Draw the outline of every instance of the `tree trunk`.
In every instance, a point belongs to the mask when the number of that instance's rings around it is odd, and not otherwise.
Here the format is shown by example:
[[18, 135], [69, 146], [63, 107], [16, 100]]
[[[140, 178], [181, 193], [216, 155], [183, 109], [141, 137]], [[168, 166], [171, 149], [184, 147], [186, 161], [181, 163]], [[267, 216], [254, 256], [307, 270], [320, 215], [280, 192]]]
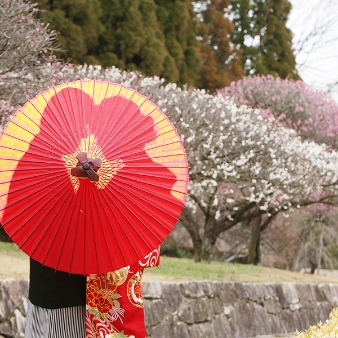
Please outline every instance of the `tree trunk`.
[[194, 251], [194, 261], [197, 262], [201, 262], [202, 260], [202, 245], [201, 241], [199, 241], [197, 242], [193, 241]]
[[323, 242], [324, 234], [324, 225], [322, 224], [320, 224], [321, 234], [320, 232], [319, 246], [318, 250], [317, 265], [317, 272], [318, 276], [320, 274], [321, 264], [322, 257], [324, 244]]
[[248, 256], [247, 263], [250, 264], [258, 265], [260, 261], [260, 246], [261, 228], [260, 230], [261, 222], [261, 216], [257, 216], [259, 217], [254, 218], [251, 223], [251, 235], [249, 247], [249, 251]]
[[194, 242], [195, 255], [194, 258], [196, 262], [200, 262], [202, 261], [206, 262], [210, 262], [212, 257], [212, 251], [214, 247], [216, 240], [216, 238], [214, 234], [215, 230], [215, 218], [211, 216], [207, 219], [207, 221], [205, 225], [205, 230], [204, 234], [200, 238], [201, 241], [198, 244]]

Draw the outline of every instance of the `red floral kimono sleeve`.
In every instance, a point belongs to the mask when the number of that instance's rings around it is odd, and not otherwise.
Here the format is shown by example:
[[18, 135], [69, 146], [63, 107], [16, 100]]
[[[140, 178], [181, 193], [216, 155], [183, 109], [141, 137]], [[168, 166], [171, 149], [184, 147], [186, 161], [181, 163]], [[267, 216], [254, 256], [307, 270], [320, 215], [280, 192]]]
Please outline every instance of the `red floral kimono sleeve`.
[[146, 338], [146, 332], [141, 287], [141, 281], [144, 269], [148, 267], [158, 266], [160, 261], [159, 248], [144, 257], [144, 259], [134, 264], [115, 271], [97, 275], [90, 275], [87, 277], [86, 292], [86, 338], [120, 338], [124, 337], [133, 338]]

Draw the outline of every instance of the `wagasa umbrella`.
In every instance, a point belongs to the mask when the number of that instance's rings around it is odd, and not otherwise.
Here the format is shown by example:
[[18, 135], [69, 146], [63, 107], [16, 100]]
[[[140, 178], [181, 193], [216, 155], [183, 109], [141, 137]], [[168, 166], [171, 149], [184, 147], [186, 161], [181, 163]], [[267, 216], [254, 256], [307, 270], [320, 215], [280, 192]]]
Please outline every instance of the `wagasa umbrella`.
[[100, 273], [117, 270], [135, 262], [159, 246], [175, 225], [183, 207], [187, 191], [188, 173], [186, 154], [179, 135], [165, 114], [150, 100], [136, 91], [117, 84], [100, 81], [77, 81], [55, 86], [31, 99], [17, 112], [4, 129], [0, 138], [0, 220], [5, 230], [14, 242], [28, 255], [42, 264], [66, 272], [84, 274]]

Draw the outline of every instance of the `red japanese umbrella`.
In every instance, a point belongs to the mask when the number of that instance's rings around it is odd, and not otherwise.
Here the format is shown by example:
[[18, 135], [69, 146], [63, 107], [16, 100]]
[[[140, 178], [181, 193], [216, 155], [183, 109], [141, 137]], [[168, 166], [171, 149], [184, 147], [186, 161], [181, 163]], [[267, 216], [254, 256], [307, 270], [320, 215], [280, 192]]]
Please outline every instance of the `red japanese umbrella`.
[[42, 264], [66, 272], [84, 274], [101, 273], [115, 270], [133, 263], [160, 245], [176, 223], [183, 207], [187, 190], [188, 174], [186, 154], [179, 135], [164, 113], [147, 98], [136, 91], [117, 84], [98, 81], [77, 81], [53, 87], [30, 100], [14, 116], [2, 132], [0, 139], [0, 220], [5, 230], [14, 242], [28, 255]]

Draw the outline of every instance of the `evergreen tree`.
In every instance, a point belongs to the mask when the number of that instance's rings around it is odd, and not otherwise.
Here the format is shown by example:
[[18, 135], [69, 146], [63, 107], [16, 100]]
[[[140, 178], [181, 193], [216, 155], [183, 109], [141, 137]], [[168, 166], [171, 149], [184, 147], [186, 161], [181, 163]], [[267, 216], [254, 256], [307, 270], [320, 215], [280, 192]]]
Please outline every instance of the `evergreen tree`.
[[99, 37], [104, 31], [104, 27], [100, 21], [100, 17], [102, 12], [99, 0], [37, 0], [39, 8], [43, 10], [41, 17], [42, 21], [50, 24], [51, 28], [59, 33], [58, 42], [63, 52], [59, 55], [66, 59], [70, 58], [72, 63], [79, 64], [87, 62], [91, 64], [98, 63], [94, 51], [98, 48], [99, 42]]
[[123, 69], [136, 69], [147, 75], [158, 75], [172, 82], [194, 84], [199, 64], [198, 42], [196, 38], [196, 30], [194, 20], [195, 13], [189, 0], [174, 1], [152, 0], [101, 0], [104, 15], [102, 17], [106, 30], [100, 41], [101, 47], [98, 51], [98, 58], [104, 67], [115, 65]]
[[226, 15], [227, 10], [229, 6], [229, 0], [212, 0], [208, 1], [198, 1], [202, 9], [199, 13], [202, 21], [200, 25], [201, 52], [203, 60], [203, 63], [200, 69], [197, 87], [208, 89], [212, 91], [219, 88], [229, 85], [232, 81], [240, 79], [242, 76], [241, 53], [232, 42], [230, 38], [231, 34], [234, 30], [234, 26]]
[[295, 79], [299, 78], [295, 68], [296, 64], [292, 48], [292, 32], [285, 26], [291, 9], [291, 3], [287, 0], [230, 0], [231, 6], [231, 11], [233, 18], [233, 22], [236, 28], [232, 35], [233, 42], [239, 45], [243, 52], [242, 64], [246, 74], [250, 75], [257, 74], [265, 75], [270, 74], [283, 78], [290, 77]]
[[155, 0], [157, 7], [157, 16], [160, 26], [165, 38], [165, 45], [169, 53], [168, 57], [165, 61], [164, 77], [170, 81], [170, 77], [172, 70], [179, 75], [177, 83], [181, 84], [196, 85], [196, 79], [201, 62], [201, 58], [199, 50], [199, 43], [196, 38], [198, 25], [198, 22], [190, 0], [173, 1], [161, 0]]
[[104, 67], [114, 66], [126, 70], [137, 70], [148, 76], [158, 75], [170, 82], [175, 82], [181, 85], [186, 84], [213, 91], [228, 85], [232, 81], [241, 78], [242, 72], [240, 52], [231, 41], [230, 36], [234, 29], [234, 24], [225, 16], [230, 0], [201, 0], [197, 2], [208, 5], [198, 15], [195, 11], [191, 0], [64, 0], [38, 0], [39, 7], [46, 10], [42, 16], [43, 21], [50, 23], [51, 28], [60, 32], [59, 39], [60, 47], [67, 52], [62, 56], [74, 63], [100, 64]]
[[152, 76], [157, 75], [163, 77], [171, 82], [194, 85], [200, 64], [199, 43], [196, 39], [196, 29], [195, 14], [190, 0], [167, 1], [159, 0], [52, 0], [38, 0], [39, 7], [46, 10], [42, 16], [43, 21], [50, 23], [51, 28], [59, 32], [59, 44], [64, 51], [63, 58], [70, 58], [71, 63], [79, 63], [100, 64], [105, 67], [116, 66], [121, 69], [138, 70], [144, 74]]

